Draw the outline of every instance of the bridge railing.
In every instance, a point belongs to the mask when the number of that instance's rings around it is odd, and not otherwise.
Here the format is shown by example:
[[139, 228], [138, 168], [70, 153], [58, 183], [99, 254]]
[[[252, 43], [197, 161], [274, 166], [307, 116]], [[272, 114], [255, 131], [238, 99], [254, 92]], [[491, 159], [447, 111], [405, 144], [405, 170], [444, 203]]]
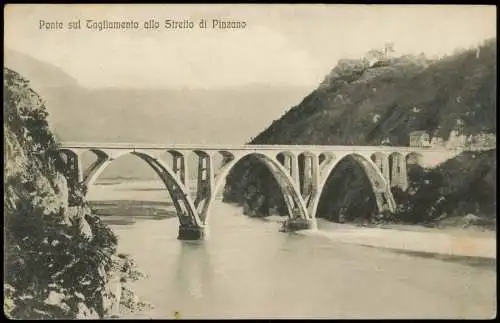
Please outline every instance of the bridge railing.
[[114, 142], [108, 143], [102, 142], [98, 143], [92, 142], [61, 142], [61, 148], [86, 149], [142, 149], [146, 150], [151, 149], [180, 150], [205, 150], [209, 151], [238, 150], [242, 150], [246, 151], [251, 150], [270, 150], [275, 151], [279, 150], [306, 151], [335, 151], [340, 152], [344, 151], [357, 152], [355, 151], [363, 152], [376, 150], [385, 151], [389, 150], [400, 151], [454, 151], [463, 151], [465, 148], [455, 148], [451, 149], [430, 147], [389, 146], [357, 146], [335, 145], [233, 145], [215, 144], [211, 145], [205, 144], [169, 144], [147, 143], [132, 143]]

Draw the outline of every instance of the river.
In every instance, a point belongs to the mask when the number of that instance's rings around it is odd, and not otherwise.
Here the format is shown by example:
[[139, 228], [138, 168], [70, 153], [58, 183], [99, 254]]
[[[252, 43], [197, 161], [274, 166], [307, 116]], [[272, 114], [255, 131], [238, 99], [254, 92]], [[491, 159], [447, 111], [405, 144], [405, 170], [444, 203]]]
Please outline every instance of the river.
[[[177, 310], [182, 318], [491, 318], [496, 316], [496, 268], [477, 267], [464, 264], [400, 254], [381, 249], [347, 244], [329, 239], [323, 235], [296, 233], [280, 233], [277, 219], [261, 219], [244, 216], [240, 207], [219, 202], [214, 207], [210, 222], [210, 235], [206, 241], [190, 242], [177, 240], [178, 223], [176, 218], [140, 215], [134, 208], [124, 207], [114, 214], [102, 217], [119, 236], [119, 250], [132, 256], [147, 278], [134, 283], [134, 289], [139, 297], [155, 306], [152, 310], [124, 317], [151, 318], [172, 318]], [[156, 202], [164, 200], [166, 192], [160, 189], [126, 183], [118, 185], [96, 185], [89, 194], [89, 200], [137, 200]], [[332, 225], [319, 221], [319, 230]]]

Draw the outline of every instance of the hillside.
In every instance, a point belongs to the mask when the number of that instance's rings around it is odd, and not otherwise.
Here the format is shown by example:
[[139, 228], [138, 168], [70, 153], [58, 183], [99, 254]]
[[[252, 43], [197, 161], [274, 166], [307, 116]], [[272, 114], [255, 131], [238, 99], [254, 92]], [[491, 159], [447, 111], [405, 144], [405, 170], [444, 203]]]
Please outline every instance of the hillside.
[[[370, 67], [368, 60], [341, 60], [315, 91], [258, 135], [252, 142], [256, 144], [274, 143], [285, 144], [293, 143], [304, 144], [341, 144], [376, 145], [387, 139], [394, 145], [408, 145], [408, 133], [415, 130], [425, 130], [434, 136], [439, 136], [446, 140], [453, 129], [468, 134], [474, 134], [482, 131], [496, 134], [496, 40], [489, 40], [476, 50], [470, 50], [433, 62], [422, 56], [404, 56], [390, 59]], [[463, 127], [457, 129], [459, 119], [463, 121]]]
[[[314, 91], [258, 135], [251, 143], [256, 144], [298, 144], [379, 145], [383, 143], [391, 145], [409, 145], [409, 133], [416, 130], [425, 130], [433, 137], [440, 137], [446, 142], [453, 132], [465, 136], [483, 133], [496, 134], [496, 39], [489, 39], [476, 48], [461, 51], [456, 54], [432, 62], [423, 55], [415, 56], [388, 57], [373, 64], [366, 58], [355, 60], [340, 60], [337, 65]], [[357, 217], [369, 217], [374, 211], [374, 203], [366, 183], [366, 179], [358, 167], [351, 163], [350, 172], [344, 172], [340, 166], [328, 181], [326, 195], [328, 201], [319, 205], [319, 215], [335, 221], [340, 208], [346, 208], [346, 218], [353, 221]], [[248, 167], [249, 160], [235, 168], [231, 174], [226, 195], [228, 201], [245, 201], [249, 191], [258, 191], [252, 195], [260, 196], [260, 187], [267, 187], [273, 179], [268, 175], [258, 175]], [[257, 213], [267, 214], [267, 200], [259, 204]], [[458, 173], [456, 177], [461, 179], [462, 165], [452, 167]], [[468, 167], [473, 177], [477, 175], [475, 167]], [[470, 184], [463, 184], [462, 191]], [[273, 196], [271, 200], [280, 200]]]

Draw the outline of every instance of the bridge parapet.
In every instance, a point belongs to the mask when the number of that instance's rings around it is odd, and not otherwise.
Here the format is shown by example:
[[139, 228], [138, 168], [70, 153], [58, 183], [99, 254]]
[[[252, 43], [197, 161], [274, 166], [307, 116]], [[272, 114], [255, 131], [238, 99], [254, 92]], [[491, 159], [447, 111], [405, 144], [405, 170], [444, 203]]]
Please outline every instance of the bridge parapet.
[[374, 154], [380, 153], [388, 156], [394, 153], [399, 153], [406, 157], [410, 154], [417, 154], [421, 155], [425, 166], [432, 167], [458, 154], [464, 150], [458, 149], [450, 149], [426, 147], [384, 146], [349, 146], [333, 145], [329, 146], [323, 145], [226, 145], [188, 144], [162, 144], [140, 143], [103, 143], [81, 142], [62, 142], [61, 147], [65, 149], [69, 149], [75, 152], [79, 155], [86, 151], [91, 150], [95, 152], [100, 151], [108, 155], [111, 159], [115, 159], [125, 154], [138, 151], [147, 152], [148, 154], [158, 156], [166, 152], [178, 155], [180, 154], [185, 156], [193, 152], [203, 152], [210, 155], [221, 154], [228, 160], [232, 158], [234, 159], [250, 153], [255, 153], [264, 154], [269, 157], [284, 154], [297, 156], [301, 155], [318, 155], [331, 156], [337, 154], [358, 154], [368, 157]]
[[209, 144], [169, 144], [147, 143], [133, 143], [113, 142], [109, 143], [77, 142], [62, 142], [61, 146], [65, 148], [84, 149], [145, 149], [149, 150], [153, 149], [174, 150], [194, 150], [217, 151], [281, 151], [290, 151], [299, 154], [305, 152], [378, 152], [399, 152], [403, 153], [418, 152], [451, 151], [460, 150], [458, 149], [450, 149], [427, 147], [391, 146], [358, 146], [336, 145], [243, 145]]

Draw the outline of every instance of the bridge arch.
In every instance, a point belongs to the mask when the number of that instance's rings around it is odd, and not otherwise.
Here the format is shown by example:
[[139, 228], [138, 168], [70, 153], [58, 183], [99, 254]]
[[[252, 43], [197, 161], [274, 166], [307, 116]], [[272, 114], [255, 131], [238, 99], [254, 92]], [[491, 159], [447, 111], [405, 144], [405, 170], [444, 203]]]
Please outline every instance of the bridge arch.
[[225, 150], [219, 150], [218, 152], [222, 157], [222, 167], [232, 161], [236, 158], [235, 154], [229, 151]]
[[390, 179], [390, 169], [389, 157], [386, 153], [380, 152], [374, 152], [370, 157], [370, 158], [381, 172], [387, 181], [391, 180]]
[[318, 206], [324, 192], [328, 180], [340, 163], [347, 158], [351, 158], [362, 168], [364, 173], [367, 177], [371, 186], [371, 190], [375, 197], [377, 204], [378, 211], [382, 212], [386, 209], [394, 212], [396, 204], [388, 183], [388, 181], [383, 175], [381, 171], [371, 159], [357, 153], [348, 153], [328, 164], [326, 167], [323, 175], [318, 186], [317, 194], [313, 198], [309, 207], [309, 212], [312, 217], [316, 217]]
[[87, 151], [89, 151], [93, 153], [98, 157], [112, 157], [108, 155], [105, 151], [98, 149], [90, 149]]
[[334, 153], [332, 152], [323, 152], [318, 155], [318, 156], [320, 167], [322, 167], [327, 164], [331, 163], [336, 157]]
[[185, 187], [179, 180], [173, 171], [160, 159], [156, 156], [144, 151], [126, 150], [128, 151], [122, 151], [111, 158], [106, 152], [102, 151], [97, 152], [102, 156], [107, 155], [106, 160], [101, 160], [99, 164], [93, 168], [95, 169], [86, 180], [86, 185], [91, 186], [102, 172], [111, 164], [113, 160], [129, 154], [137, 157], [151, 167], [162, 181], [167, 189], [174, 205], [181, 226], [201, 227], [203, 225], [196, 211], [194, 204]]
[[173, 157], [184, 157], [184, 153], [179, 150], [173, 149], [169, 149], [165, 151], [168, 153]]
[[287, 158], [294, 158], [297, 156], [291, 151], [280, 151], [275, 154], [275, 159], [284, 167], [287, 161]]
[[221, 168], [215, 182], [214, 188], [207, 205], [204, 216], [202, 216], [204, 225], [208, 225], [208, 220], [210, 216], [210, 211], [216, 196], [219, 191], [221, 190], [227, 176], [233, 168], [245, 158], [252, 156], [257, 157], [257, 159], [265, 165], [278, 183], [288, 208], [290, 217], [298, 216], [305, 219], [309, 219], [310, 215], [308, 214], [306, 205], [300, 195], [299, 189], [294, 181], [282, 164], [276, 159], [263, 153], [253, 152], [248, 152], [240, 155]]
[[92, 186], [101, 173], [106, 169], [113, 160], [118, 158], [131, 152], [127, 150], [112, 154], [110, 151], [101, 150], [100, 149], [93, 148], [86, 150], [93, 153], [97, 158], [87, 169], [83, 170], [83, 176], [82, 180], [84, 184], [88, 187]]
[[385, 159], [388, 159], [389, 157], [386, 153], [378, 151], [371, 154], [370, 159], [375, 162], [378, 158], [383, 159], [381, 158]]
[[406, 164], [409, 165], [415, 165], [422, 166], [423, 164], [423, 156], [421, 153], [417, 152], [411, 152], [406, 155]]
[[406, 160], [405, 156], [406, 155], [400, 152], [396, 151], [395, 152], [391, 152], [388, 157], [392, 168], [393, 164], [395, 165], [401, 160]]
[[[218, 184], [223, 186], [224, 183], [226, 178], [222, 178], [221, 179], [220, 174], [225, 169], [227, 165], [231, 164], [235, 159], [239, 158], [237, 154], [226, 150], [219, 150], [215, 156], [214, 157], [214, 177], [216, 182], [219, 178], [220, 178], [221, 184]], [[218, 191], [214, 190], [212, 194], [218, 195]]]

